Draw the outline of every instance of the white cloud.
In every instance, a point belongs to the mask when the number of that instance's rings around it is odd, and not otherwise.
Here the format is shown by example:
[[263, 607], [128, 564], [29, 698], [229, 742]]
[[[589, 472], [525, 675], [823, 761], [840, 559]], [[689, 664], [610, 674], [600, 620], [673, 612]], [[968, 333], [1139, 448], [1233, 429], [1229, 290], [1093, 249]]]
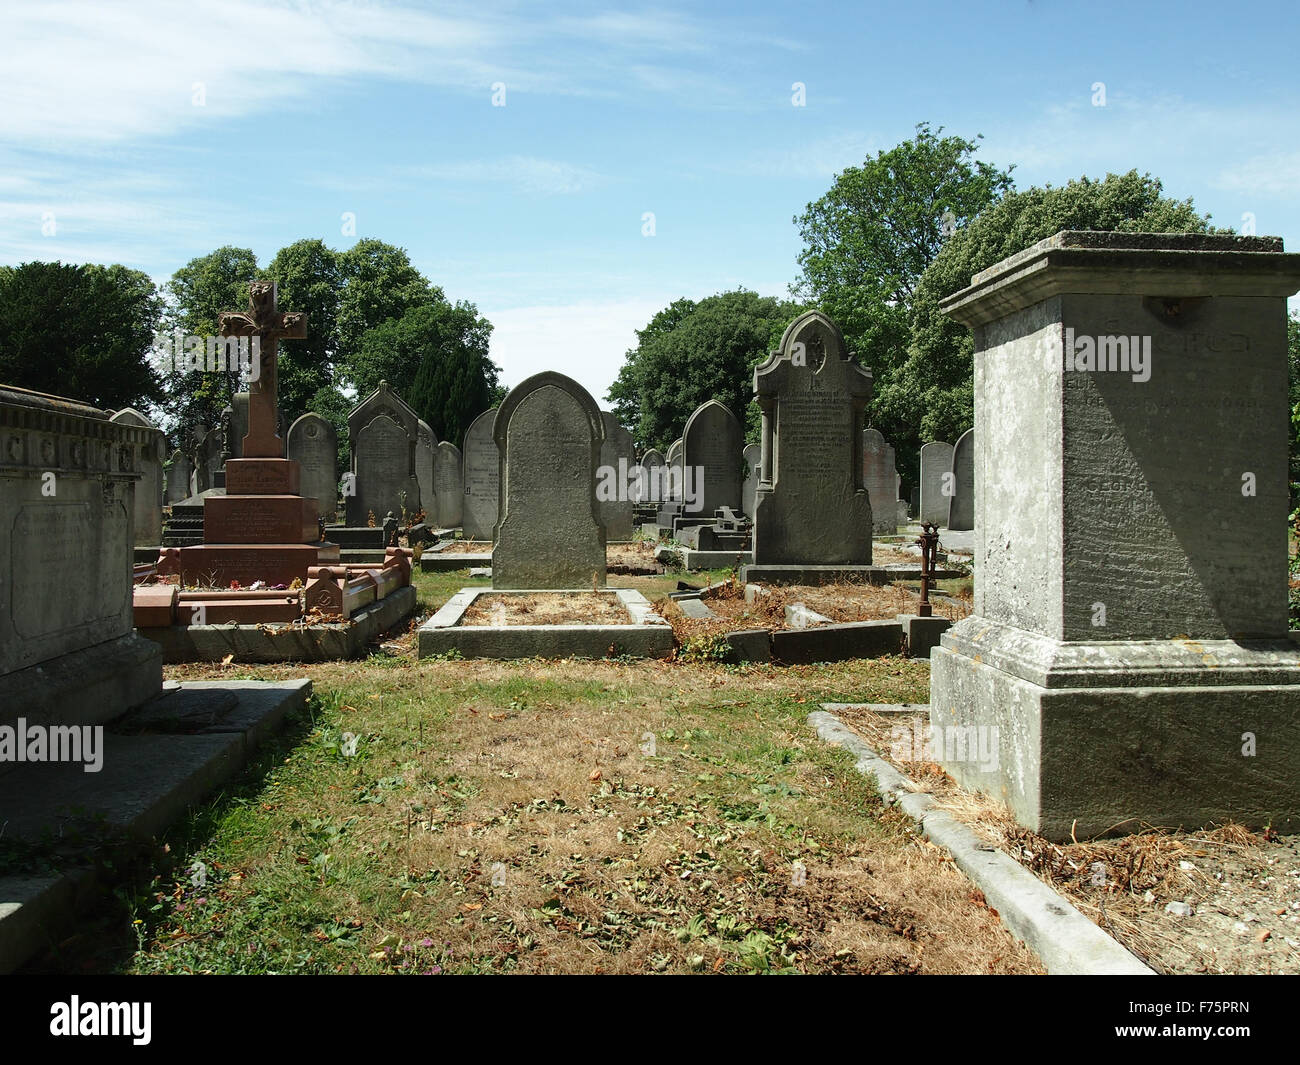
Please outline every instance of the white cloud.
[[1268, 196], [1295, 196], [1300, 193], [1300, 150], [1257, 155], [1219, 172], [1209, 183], [1214, 187], [1235, 192]]
[[517, 191], [531, 195], [559, 195], [587, 192], [603, 181], [601, 174], [587, 167], [558, 161], [525, 156], [512, 156], [497, 160], [462, 161], [416, 167], [406, 171], [413, 176], [430, 179], [463, 182], [488, 182], [509, 184]]

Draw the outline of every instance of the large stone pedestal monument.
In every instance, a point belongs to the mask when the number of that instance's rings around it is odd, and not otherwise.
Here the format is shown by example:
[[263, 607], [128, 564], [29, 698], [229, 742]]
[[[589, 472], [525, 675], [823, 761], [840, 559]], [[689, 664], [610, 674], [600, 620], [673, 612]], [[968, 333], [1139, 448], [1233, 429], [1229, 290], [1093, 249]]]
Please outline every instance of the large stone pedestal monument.
[[1288, 639], [1287, 577], [1288, 445], [1286, 298], [1300, 286], [1300, 255], [1284, 254], [1277, 238], [1063, 232], [984, 271], [942, 306], [973, 329], [975, 344], [975, 612], [946, 633], [932, 655], [931, 724], [944, 731], [943, 764], [964, 786], [1004, 799], [1022, 824], [1053, 839], [1136, 830], [1145, 825], [1197, 827], [1225, 819], [1294, 832], [1300, 822], [1300, 649]]

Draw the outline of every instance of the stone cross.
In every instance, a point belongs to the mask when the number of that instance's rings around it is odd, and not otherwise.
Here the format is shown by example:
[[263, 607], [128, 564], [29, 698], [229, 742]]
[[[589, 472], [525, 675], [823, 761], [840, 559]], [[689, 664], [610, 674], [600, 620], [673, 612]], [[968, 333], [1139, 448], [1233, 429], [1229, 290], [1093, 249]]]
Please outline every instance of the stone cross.
[[307, 335], [307, 318], [305, 312], [279, 312], [277, 305], [277, 287], [275, 282], [255, 280], [251, 282], [248, 311], [221, 312], [217, 318], [221, 337], [258, 337], [260, 345], [260, 360], [257, 377], [250, 377], [249, 393], [248, 430], [243, 442], [243, 458], [280, 458], [285, 453], [277, 431], [277, 373], [279, 339], [305, 339]]

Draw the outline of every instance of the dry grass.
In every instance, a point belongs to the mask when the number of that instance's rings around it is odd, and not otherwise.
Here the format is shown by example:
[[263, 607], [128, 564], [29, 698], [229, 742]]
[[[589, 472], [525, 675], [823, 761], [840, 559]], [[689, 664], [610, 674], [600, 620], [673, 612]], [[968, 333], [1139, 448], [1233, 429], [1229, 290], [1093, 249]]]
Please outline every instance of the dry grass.
[[[1286, 944], [1286, 934], [1261, 938], [1265, 925], [1224, 935], [1243, 911], [1253, 910], [1294, 936], [1295, 911], [1300, 910], [1300, 868], [1294, 839], [1282, 845], [1275, 835], [1255, 833], [1233, 822], [1194, 832], [1171, 831], [1144, 825], [1113, 827], [1136, 829], [1129, 835], [1055, 843], [1020, 826], [1006, 805], [964, 790], [936, 763], [892, 758], [892, 730], [902, 725], [914, 730], [928, 723], [926, 715], [879, 714], [859, 709], [844, 709], [838, 715], [883, 756], [891, 760], [940, 805], [1068, 898], [1079, 910], [1159, 972], [1300, 972], [1300, 952]], [[1215, 921], [1196, 921], [1167, 914], [1163, 908], [1170, 901], [1186, 902]]]
[[464, 614], [460, 624], [466, 626], [511, 625], [586, 625], [631, 624], [632, 618], [613, 592], [587, 593], [542, 593], [508, 595], [486, 594], [478, 596]]
[[494, 544], [490, 541], [476, 541], [453, 540], [447, 541], [437, 548], [435, 553], [460, 554], [490, 554]]
[[[799, 603], [835, 622], [871, 620], [892, 620], [898, 614], [915, 613], [920, 600], [920, 595], [899, 584], [879, 586], [864, 582], [843, 581], [816, 586], [765, 586], [769, 594], [756, 596], [751, 603], [745, 600], [743, 586], [733, 580], [708, 595], [704, 601], [717, 617], [699, 620], [687, 618], [673, 600], [661, 599], [655, 609], [672, 624], [679, 645], [691, 639], [747, 628], [786, 629], [785, 606]], [[933, 602], [934, 615], [957, 620], [969, 613], [968, 603], [945, 599]]]
[[[417, 662], [403, 655], [366, 662], [244, 668], [262, 680], [309, 673], [320, 699], [307, 733], [195, 831], [192, 842], [173, 838], [176, 884], [158, 883], [155, 907], [141, 905], [143, 946], [124, 967], [133, 972], [904, 973], [1038, 973], [1042, 969], [941, 851], [916, 837], [909, 822], [886, 809], [844, 751], [819, 743], [803, 721], [811, 703], [872, 692], [898, 701], [924, 689], [924, 668], [901, 661], [864, 661], [817, 667], [727, 669], [657, 662]], [[215, 872], [199, 899], [184, 873], [196, 858]], [[229, 669], [169, 666], [168, 677], [230, 676]], [[354, 758], [340, 755], [342, 732], [361, 737]]]

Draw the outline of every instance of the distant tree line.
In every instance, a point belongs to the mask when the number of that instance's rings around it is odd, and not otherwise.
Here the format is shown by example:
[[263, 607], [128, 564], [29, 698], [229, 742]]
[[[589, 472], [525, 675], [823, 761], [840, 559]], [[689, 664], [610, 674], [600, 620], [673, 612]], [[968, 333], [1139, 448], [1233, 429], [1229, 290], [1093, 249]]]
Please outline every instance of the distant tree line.
[[160, 290], [145, 274], [123, 267], [34, 262], [0, 269], [0, 381], [82, 400], [107, 409], [134, 406], [155, 416], [187, 448], [197, 426], [215, 427], [238, 386], [237, 374], [160, 366], [150, 351], [159, 332], [215, 337], [219, 312], [246, 307], [251, 279], [276, 280], [280, 308], [308, 313], [308, 339], [284, 342], [280, 347], [278, 394], [286, 425], [306, 411], [318, 412], [336, 426], [346, 461], [346, 414], [384, 379], [429, 423], [438, 437], [460, 444], [470, 421], [500, 400], [499, 369], [488, 356], [491, 325], [469, 301], [452, 302], [413, 266], [404, 250], [377, 240], [362, 240], [340, 252], [317, 240], [301, 240], [281, 249], [264, 268], [250, 249], [225, 246], [183, 265]]

